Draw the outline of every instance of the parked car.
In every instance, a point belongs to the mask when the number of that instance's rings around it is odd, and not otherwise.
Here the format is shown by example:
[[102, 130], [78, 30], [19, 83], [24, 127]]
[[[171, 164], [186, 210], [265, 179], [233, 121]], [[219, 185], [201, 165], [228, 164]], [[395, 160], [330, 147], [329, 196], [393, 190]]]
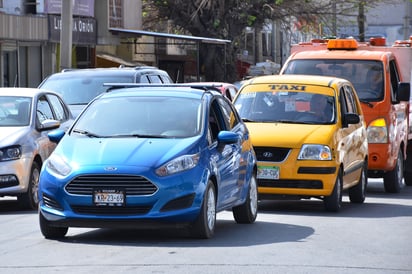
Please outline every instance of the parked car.
[[197, 83], [196, 82], [192, 83], [188, 83], [189, 85], [192, 84], [201, 84], [214, 87], [219, 91], [232, 102], [233, 99], [236, 95], [238, 91], [238, 89], [234, 84], [223, 82], [201, 82]]
[[38, 198], [37, 194], [39, 175], [43, 163], [55, 148], [55, 144], [48, 139], [47, 133], [53, 129], [59, 128], [63, 131], [68, 128], [73, 121], [72, 116], [68, 108], [58, 94], [43, 90], [27, 88], [0, 88], [0, 196], [17, 196], [18, 202], [23, 208], [36, 209], [38, 204]]
[[67, 132], [59, 130], [49, 134], [50, 139], [59, 144], [42, 169], [39, 190], [40, 207], [39, 214], [40, 229], [45, 238], [60, 238], [65, 236], [69, 227], [111, 227], [157, 225], [165, 224], [190, 227], [193, 234], [201, 238], [210, 238], [214, 234], [217, 211], [232, 210], [237, 223], [253, 223], [257, 215], [256, 159], [249, 137], [249, 133], [232, 104], [217, 91], [181, 85], [151, 85], [135, 87], [113, 89], [99, 96], [90, 103]]
[[166, 71], [154, 67], [146, 66], [139, 67], [98, 68], [84, 69], [74, 69], [64, 70], [61, 72], [53, 74], [43, 80], [39, 88], [51, 90], [60, 94], [69, 106], [75, 118], [91, 100], [108, 89], [102, 84], [107, 83], [152, 83], [156, 84], [163, 83], [174, 83]]
[[235, 105], [250, 131], [252, 141], [258, 160], [258, 167], [257, 176], [259, 199], [275, 199], [280, 197], [292, 199], [319, 198], [323, 200], [326, 211], [337, 211], [342, 207], [342, 190], [348, 190], [350, 201], [356, 203], [363, 203], [365, 199], [365, 193], [367, 182], [367, 157], [368, 153], [367, 138], [364, 119], [360, 103], [353, 86], [349, 81], [342, 79], [322, 76], [284, 75], [257, 77], [245, 83], [234, 101]]

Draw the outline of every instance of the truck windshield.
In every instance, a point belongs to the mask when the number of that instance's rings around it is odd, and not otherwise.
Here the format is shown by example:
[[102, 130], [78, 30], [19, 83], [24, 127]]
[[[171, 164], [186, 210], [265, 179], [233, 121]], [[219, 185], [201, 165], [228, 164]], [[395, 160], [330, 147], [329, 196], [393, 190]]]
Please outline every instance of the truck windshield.
[[333, 76], [349, 80], [354, 86], [361, 101], [374, 102], [383, 100], [384, 96], [383, 87], [384, 89], [383, 65], [381, 61], [359, 60], [329, 60], [321, 59], [304, 59], [299, 60], [291, 60], [282, 74], [295, 74], [318, 75]]

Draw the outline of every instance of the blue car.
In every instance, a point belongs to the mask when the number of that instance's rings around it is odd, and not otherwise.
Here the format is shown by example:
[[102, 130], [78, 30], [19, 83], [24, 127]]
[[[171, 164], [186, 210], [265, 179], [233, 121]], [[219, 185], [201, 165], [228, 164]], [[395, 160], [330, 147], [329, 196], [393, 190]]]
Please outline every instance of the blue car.
[[41, 169], [39, 185], [39, 220], [41, 232], [45, 238], [54, 239], [65, 237], [69, 227], [132, 227], [141, 228], [166, 226], [185, 227], [196, 237], [209, 238], [214, 236], [217, 212], [231, 209], [236, 223], [252, 223], [256, 220], [258, 208], [256, 174], [256, 158], [247, 128], [230, 102], [219, 92], [206, 86], [182, 85], [154, 86], [131, 84], [115, 88], [95, 98], [84, 110], [68, 131], [56, 130], [49, 134], [49, 139], [59, 144]]

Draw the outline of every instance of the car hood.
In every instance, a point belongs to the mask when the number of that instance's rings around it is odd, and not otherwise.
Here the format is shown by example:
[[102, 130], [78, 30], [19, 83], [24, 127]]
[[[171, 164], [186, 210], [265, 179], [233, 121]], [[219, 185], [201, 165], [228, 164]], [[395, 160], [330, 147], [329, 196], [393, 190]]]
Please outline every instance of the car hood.
[[328, 144], [332, 134], [333, 134], [335, 125], [318, 125], [298, 124], [276, 123], [247, 123], [253, 146], [272, 146], [296, 148], [300, 148], [303, 143], [311, 143]]
[[29, 131], [29, 127], [24, 126], [26, 127], [0, 127], [0, 144], [2, 147], [10, 145], [14, 145], [18, 143], [22, 138], [23, 137], [28, 137], [27, 135]]
[[125, 166], [158, 166], [172, 159], [177, 156], [187, 153], [197, 153], [190, 149], [196, 145], [198, 137], [178, 139], [152, 138], [94, 138], [65, 136], [56, 148], [55, 152], [63, 156], [70, 164], [78, 166], [100, 165]]

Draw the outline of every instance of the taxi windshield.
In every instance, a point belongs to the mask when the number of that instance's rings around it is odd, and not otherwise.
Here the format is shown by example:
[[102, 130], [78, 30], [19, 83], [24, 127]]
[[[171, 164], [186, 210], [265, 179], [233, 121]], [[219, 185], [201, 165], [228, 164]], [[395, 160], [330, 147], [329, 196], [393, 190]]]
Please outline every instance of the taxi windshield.
[[333, 97], [325, 95], [319, 93], [303, 92], [277, 91], [262, 91], [260, 92], [247, 92], [241, 93], [234, 104], [243, 120], [251, 122], [275, 122], [292, 123], [315, 124], [331, 124], [335, 122], [336, 111]]

